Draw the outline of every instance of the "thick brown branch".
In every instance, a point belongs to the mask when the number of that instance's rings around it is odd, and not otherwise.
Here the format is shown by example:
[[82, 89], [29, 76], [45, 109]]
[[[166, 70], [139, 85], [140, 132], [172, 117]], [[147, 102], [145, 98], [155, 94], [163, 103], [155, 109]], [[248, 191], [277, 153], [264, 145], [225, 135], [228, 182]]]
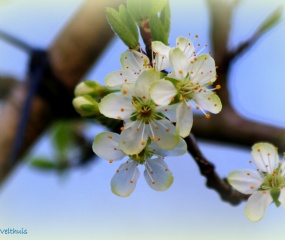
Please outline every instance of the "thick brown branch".
[[[66, 90], [65, 92], [71, 95], [75, 86], [80, 80], [93, 63], [99, 56], [112, 38], [113, 34], [109, 27], [105, 17], [105, 10], [106, 6], [115, 7], [124, 0], [113, 0], [99, 1], [89, 0], [84, 3], [82, 7], [65, 29], [57, 38], [50, 48], [49, 53], [53, 70], [55, 76], [61, 83], [55, 86], [63, 86]], [[20, 111], [23, 102], [26, 96], [27, 88], [26, 84], [19, 84], [14, 90], [0, 111], [0, 130], [1, 134], [0, 141], [0, 185], [5, 180], [8, 175], [14, 168], [16, 164], [9, 164], [8, 159], [16, 134], [17, 125], [20, 118]], [[29, 148], [34, 142], [56, 117], [53, 114], [54, 110], [46, 99], [40, 96], [36, 96], [32, 103], [29, 121], [27, 125], [26, 132], [18, 160]], [[50, 79], [45, 79], [45, 81], [48, 87]], [[66, 99], [66, 94], [61, 97]], [[58, 93], [58, 89], [53, 90]], [[71, 98], [69, 102], [71, 106]]]
[[8, 97], [12, 90], [17, 84], [18, 82], [15, 78], [8, 76], [0, 76], [0, 99], [4, 99]]
[[227, 202], [233, 205], [236, 205], [245, 200], [247, 200], [248, 196], [241, 193], [233, 189], [226, 181], [221, 179], [215, 171], [215, 166], [204, 157], [197, 144], [193, 135], [192, 133], [189, 137], [185, 138], [186, 144], [187, 142], [188, 151], [191, 155], [197, 164], [199, 168], [201, 175], [205, 177], [207, 181], [206, 182], [207, 187], [217, 192], [223, 201]]
[[246, 119], [237, 114], [233, 109], [227, 108], [223, 108], [222, 112], [217, 115], [211, 115], [211, 119], [206, 119], [205, 116], [194, 116], [194, 122], [192, 131], [197, 137], [206, 139], [211, 140], [219, 141], [224, 143], [228, 143], [237, 144], [243, 146], [251, 147], [254, 143], [258, 142], [263, 141], [269, 142], [277, 146], [281, 149], [285, 149], [285, 129], [272, 126], [266, 124], [260, 123]]

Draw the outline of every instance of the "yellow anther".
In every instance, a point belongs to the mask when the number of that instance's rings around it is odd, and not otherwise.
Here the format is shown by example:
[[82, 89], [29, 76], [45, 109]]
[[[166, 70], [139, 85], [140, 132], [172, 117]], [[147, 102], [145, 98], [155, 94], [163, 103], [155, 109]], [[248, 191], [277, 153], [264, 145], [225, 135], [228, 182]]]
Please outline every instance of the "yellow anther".
[[121, 127], [120, 130], [123, 131], [124, 129], [124, 127]]
[[206, 114], [205, 116], [208, 120], [210, 118], [210, 114]]
[[122, 111], [120, 112], [124, 112], [125, 109], [123, 108], [119, 109]]
[[112, 136], [108, 136], [109, 139], [112, 139]]
[[254, 186], [252, 185], [251, 184], [250, 189], [254, 189]]
[[143, 141], [142, 140], [141, 145], [145, 145], [145, 142]]
[[123, 94], [127, 94], [127, 90], [123, 90]]
[[110, 158], [109, 163], [113, 163], [113, 160], [111, 159]]
[[221, 87], [220, 85], [216, 85], [216, 89], [218, 90], [222, 88]]

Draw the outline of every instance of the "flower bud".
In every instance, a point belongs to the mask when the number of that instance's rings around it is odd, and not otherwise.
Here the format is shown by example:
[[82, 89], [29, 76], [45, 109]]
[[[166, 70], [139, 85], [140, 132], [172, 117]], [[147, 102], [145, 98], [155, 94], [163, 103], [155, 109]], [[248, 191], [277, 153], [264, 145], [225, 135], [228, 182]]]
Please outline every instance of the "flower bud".
[[96, 95], [96, 94], [102, 87], [98, 82], [92, 81], [83, 81], [76, 86], [75, 91], [74, 93], [76, 97], [86, 95], [86, 94], [91, 95]]
[[72, 103], [76, 111], [83, 117], [90, 117], [95, 116], [99, 114], [98, 105], [98, 104], [93, 98], [88, 95], [82, 95], [84, 96], [79, 96], [75, 98], [74, 98]]

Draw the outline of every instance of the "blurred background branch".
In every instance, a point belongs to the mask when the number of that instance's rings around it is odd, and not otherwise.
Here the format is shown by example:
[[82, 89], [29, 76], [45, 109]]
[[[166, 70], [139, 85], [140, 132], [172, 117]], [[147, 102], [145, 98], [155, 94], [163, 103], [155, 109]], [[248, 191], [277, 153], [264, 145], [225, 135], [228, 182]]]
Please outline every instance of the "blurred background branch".
[[210, 121], [203, 116], [197, 115], [194, 118], [193, 132], [197, 137], [225, 143], [231, 143], [249, 147], [259, 141], [267, 141], [278, 146], [282, 149], [285, 149], [285, 128], [280, 128], [250, 120], [243, 117], [234, 109], [231, 102], [232, 98], [229, 88], [230, 77], [229, 77], [234, 60], [241, 56], [246, 51], [250, 49], [259, 39], [262, 36], [279, 22], [282, 16], [282, 9], [278, 8], [272, 13], [267, 13], [270, 15], [260, 25], [254, 34], [244, 42], [240, 43], [236, 49], [229, 49], [229, 34], [231, 31], [232, 19], [232, 15], [235, 9], [238, 5], [240, 1], [207, 0], [211, 19], [211, 35], [214, 58], [218, 67], [217, 72], [218, 78], [215, 83], [222, 86], [218, 93], [223, 105], [222, 111], [217, 115], [212, 115]]
[[[68, 103], [67, 109], [72, 109], [72, 104], [73, 90], [86, 72], [98, 58], [113, 37], [113, 34], [107, 23], [105, 15], [105, 7], [117, 7], [122, 1], [118, 0], [98, 1], [88, 0], [82, 6], [74, 17], [51, 45], [48, 51], [52, 70], [52, 74], [48, 76], [59, 80], [59, 81], [46, 78], [41, 81], [52, 88], [48, 90], [55, 95], [65, 94], [59, 91], [63, 90], [67, 94], [64, 101]], [[0, 109], [1, 118], [0, 119], [0, 130], [1, 134], [0, 141], [0, 183], [3, 183], [6, 178], [26, 152], [52, 122], [65, 116], [66, 109], [56, 109], [56, 105], [47, 101], [47, 97], [37, 94], [33, 99], [27, 124], [26, 129], [21, 148], [16, 157], [17, 160], [11, 164], [8, 160], [14, 142], [17, 135], [17, 127], [19, 122], [22, 105], [26, 97], [28, 86], [26, 82], [17, 84]], [[62, 116], [54, 116], [55, 111], [57, 113], [63, 113]], [[50, 82], [58, 84], [50, 86]], [[61, 88], [54, 88], [54, 86], [61, 86]], [[74, 117], [76, 115], [74, 110]]]

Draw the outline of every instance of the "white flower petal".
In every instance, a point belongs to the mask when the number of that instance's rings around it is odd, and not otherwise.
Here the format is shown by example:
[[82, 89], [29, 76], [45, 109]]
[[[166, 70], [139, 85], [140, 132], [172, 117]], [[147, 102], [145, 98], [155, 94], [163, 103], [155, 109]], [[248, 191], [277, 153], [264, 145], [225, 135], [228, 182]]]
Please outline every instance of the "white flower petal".
[[150, 88], [150, 96], [156, 104], [165, 106], [169, 104], [170, 103], [172, 98], [177, 94], [177, 90], [174, 86], [170, 81], [162, 80], [160, 80], [153, 83]]
[[92, 148], [94, 152], [95, 153], [102, 158], [106, 159], [110, 161], [114, 161], [122, 159], [125, 155], [122, 151], [120, 151], [118, 146], [119, 142], [119, 134], [118, 134], [111, 132], [102, 132], [96, 136], [93, 143]]
[[173, 182], [173, 178], [172, 174], [169, 170], [166, 163], [165, 163], [163, 159], [157, 158], [153, 159], [150, 159], [146, 160], [145, 167], [144, 176], [149, 186], [155, 190], [160, 191], [164, 191], [168, 189], [172, 184]]
[[176, 128], [178, 132], [181, 137], [187, 137], [189, 134], [191, 130], [193, 123], [193, 114], [191, 109], [184, 101], [180, 103], [177, 106], [176, 112], [177, 118]]
[[263, 217], [266, 210], [268, 206], [272, 201], [272, 198], [269, 191], [257, 191], [250, 196], [246, 204], [245, 209], [245, 213], [249, 220], [254, 221], [258, 221]]
[[195, 50], [194, 45], [191, 40], [187, 39], [189, 38], [182, 37], [178, 37], [176, 40], [176, 43], [179, 48], [184, 52], [187, 57], [187, 58], [191, 59], [190, 58], [194, 57], [194, 52]]
[[285, 188], [284, 187], [280, 189], [280, 195], [278, 200], [280, 201], [284, 209], [285, 209]]
[[169, 55], [171, 64], [173, 68], [173, 70], [170, 76], [178, 80], [184, 80], [189, 71], [191, 66], [190, 67], [189, 61], [184, 52], [183, 52], [178, 48], [173, 48], [175, 49], [171, 49]]
[[214, 59], [210, 56], [206, 54], [202, 54], [196, 58], [191, 61], [190, 62], [191, 67], [190, 68], [190, 79], [191, 79], [193, 83], [198, 83], [202, 86], [209, 83], [213, 83], [216, 79], [216, 68]]
[[119, 168], [113, 177], [111, 181], [111, 189], [113, 193], [117, 195], [122, 197], [126, 197], [130, 195], [134, 190], [138, 179], [140, 175], [139, 171], [137, 167], [137, 163], [134, 162], [129, 160], [125, 163], [121, 164]]
[[127, 70], [118, 70], [113, 72], [112, 72], [106, 76], [105, 81], [106, 85], [110, 88], [115, 89], [120, 89], [120, 86], [124, 83], [135, 83], [136, 80], [138, 76], [131, 71]]
[[229, 184], [234, 188], [240, 192], [244, 194], [251, 194], [255, 192], [260, 186], [263, 182], [263, 181], [258, 172], [251, 170], [240, 170], [238, 171], [234, 171], [229, 174], [228, 179]]
[[136, 122], [131, 122], [125, 125], [125, 129], [121, 132], [119, 143], [119, 147], [125, 154], [130, 155], [137, 154], [141, 152], [146, 145], [148, 137], [148, 132], [146, 128], [145, 124], [140, 121], [134, 121]]
[[162, 42], [158, 41], [153, 41], [152, 44], [152, 49], [154, 53], [156, 53], [155, 61], [156, 63], [156, 69], [159, 71], [169, 68], [171, 66], [169, 60], [169, 52], [171, 48], [170, 47], [163, 44]]
[[177, 104], [170, 104], [172, 105], [162, 106], [157, 106], [156, 109], [157, 111], [162, 113], [172, 122], [177, 122], [176, 112]]
[[131, 102], [130, 98], [124, 96], [119, 94], [113, 93], [111, 93], [104, 97], [99, 104], [99, 111], [104, 115], [107, 117], [117, 119], [128, 119], [130, 116], [135, 110]]
[[153, 69], [149, 69], [144, 71], [143, 71], [138, 78], [135, 85], [135, 95], [142, 98], [147, 99], [149, 98], [149, 92], [151, 84], [155, 82], [156, 81], [160, 80], [160, 76], [159, 72], [158, 72]]
[[162, 149], [154, 142], [153, 142], [149, 145], [149, 149], [151, 149], [157, 157], [158, 156], [162, 157], [171, 156], [179, 156], [185, 154], [187, 150], [187, 146], [186, 143], [183, 138], [180, 137], [179, 140], [179, 142], [175, 148], [171, 150], [166, 150]]
[[148, 125], [150, 125], [148, 129], [149, 133], [149, 135], [151, 138], [153, 137], [152, 132], [154, 133], [155, 140], [157, 145], [161, 148], [166, 150], [170, 150], [177, 146], [179, 142], [179, 136], [174, 125], [169, 122], [169, 121], [165, 119], [160, 119], [162, 120], [158, 120]]
[[209, 90], [205, 88], [201, 88], [198, 90], [196, 90], [193, 94], [192, 98], [198, 106], [202, 109], [216, 114], [220, 112], [222, 108], [222, 105], [220, 99], [216, 94]]
[[134, 94], [134, 90], [135, 84], [133, 83], [125, 83], [123, 84], [122, 84], [120, 89], [122, 94], [125, 96], [128, 96], [129, 98], [133, 98], [132, 97]]
[[281, 168], [280, 166], [281, 171], [281, 175], [284, 179], [285, 177], [285, 162], [284, 160], [281, 164]]
[[278, 163], [279, 159], [279, 157], [276, 148], [271, 144], [263, 142], [255, 144], [252, 148], [252, 152], [251, 153], [256, 166], [259, 170], [263, 172], [267, 172], [272, 173], [273, 171], [276, 167]]
[[128, 50], [123, 53], [122, 54], [120, 59], [122, 67], [125, 69], [134, 71], [134, 74], [140, 74], [142, 70], [146, 68], [149, 64], [149, 60], [147, 56], [142, 53], [139, 52], [134, 50]]

